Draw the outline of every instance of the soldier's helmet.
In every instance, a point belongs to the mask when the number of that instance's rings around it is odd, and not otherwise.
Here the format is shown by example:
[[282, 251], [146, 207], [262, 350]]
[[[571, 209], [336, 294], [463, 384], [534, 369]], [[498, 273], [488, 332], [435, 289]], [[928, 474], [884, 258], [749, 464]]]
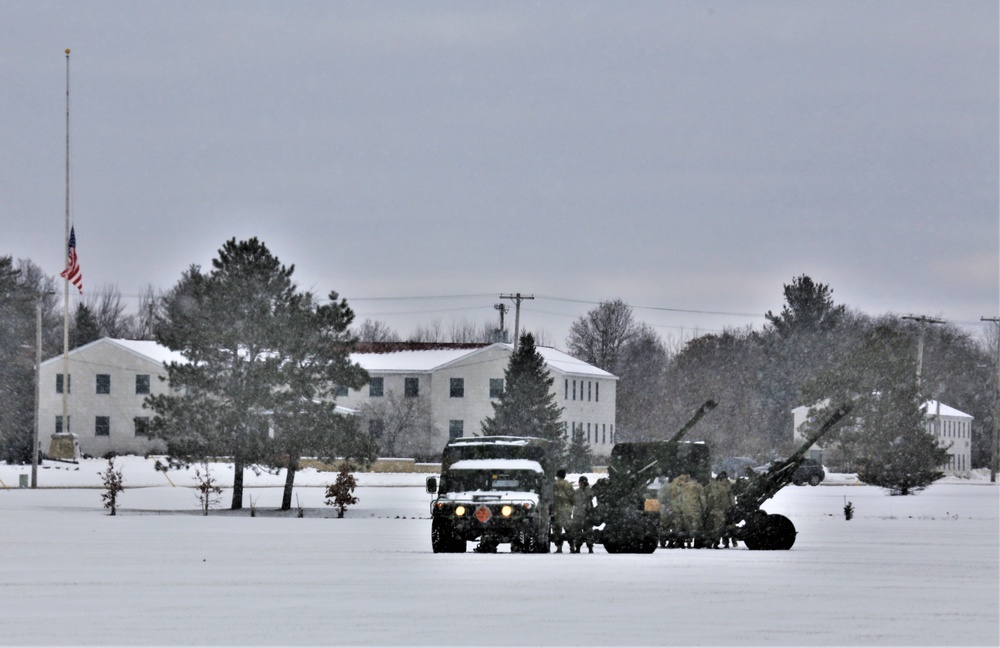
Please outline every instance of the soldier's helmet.
[[578, 483], [583, 486], [590, 484], [586, 476], [580, 476]]

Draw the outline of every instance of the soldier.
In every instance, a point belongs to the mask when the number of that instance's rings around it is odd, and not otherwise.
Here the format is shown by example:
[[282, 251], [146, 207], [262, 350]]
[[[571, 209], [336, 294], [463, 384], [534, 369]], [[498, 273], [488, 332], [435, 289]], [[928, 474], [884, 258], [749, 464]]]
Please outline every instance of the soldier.
[[674, 510], [679, 519], [679, 523], [683, 536], [683, 547], [688, 548], [693, 547], [698, 549], [701, 545], [702, 523], [704, 508], [703, 486], [686, 474], [677, 478], [675, 487], [677, 491], [677, 495], [674, 506]]
[[673, 481], [666, 481], [658, 490], [657, 496], [660, 506], [660, 547], [674, 548], [678, 546], [676, 534], [676, 515], [673, 508], [674, 490]]
[[733, 503], [732, 491], [727, 473], [722, 470], [715, 480], [709, 483], [704, 492], [705, 500], [705, 513], [704, 526], [706, 539], [711, 548], [719, 548], [720, 539], [724, 541], [724, 546], [728, 548], [729, 540], [726, 528], [726, 515]]
[[556, 553], [562, 553], [562, 546], [564, 541], [569, 540], [568, 534], [572, 519], [574, 491], [571, 483], [566, 480], [566, 469], [559, 469], [556, 474], [557, 478], [554, 485], [553, 517], [552, 521], [553, 529], [553, 540], [556, 545]]
[[589, 553], [593, 553], [593, 534], [592, 530], [593, 508], [593, 495], [586, 476], [581, 476], [578, 481], [578, 488], [573, 495], [573, 514], [570, 541], [571, 553], [580, 553], [585, 542]]

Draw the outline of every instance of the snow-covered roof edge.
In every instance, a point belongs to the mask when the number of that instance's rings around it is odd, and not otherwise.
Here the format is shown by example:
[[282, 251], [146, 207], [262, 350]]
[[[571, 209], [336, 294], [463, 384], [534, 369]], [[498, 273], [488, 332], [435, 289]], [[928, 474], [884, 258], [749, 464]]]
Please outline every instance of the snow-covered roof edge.
[[[91, 348], [104, 344], [110, 344], [124, 351], [161, 365], [169, 361], [184, 362], [188, 361], [183, 355], [168, 348], [154, 341], [119, 339], [104, 337], [69, 351], [69, 355], [73, 356]], [[42, 367], [63, 358], [62, 353], [42, 362]]]

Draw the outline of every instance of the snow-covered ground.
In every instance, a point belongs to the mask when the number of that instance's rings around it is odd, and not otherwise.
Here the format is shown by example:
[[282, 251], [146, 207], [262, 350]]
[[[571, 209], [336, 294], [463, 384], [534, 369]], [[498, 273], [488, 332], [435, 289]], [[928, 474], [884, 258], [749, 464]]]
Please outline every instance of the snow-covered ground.
[[[246, 474], [247, 506], [252, 498], [260, 515], [228, 512], [229, 491], [220, 508], [202, 517], [192, 489], [194, 469], [159, 473], [149, 459], [120, 457], [126, 486], [116, 518], [105, 514], [98, 475], [108, 463], [97, 459], [76, 465], [47, 463], [38, 471], [39, 490], [17, 488], [24, 467], [0, 465], [0, 525], [3, 530], [3, 603], [0, 607], [0, 644], [241, 644], [650, 645], [998, 645], [1000, 641], [1000, 500], [997, 486], [983, 479], [946, 479], [914, 497], [890, 497], [881, 489], [853, 484], [853, 476], [833, 475], [823, 487], [786, 487], [766, 509], [790, 516], [800, 532], [794, 548], [786, 552], [659, 550], [651, 555], [608, 555], [598, 547], [594, 555], [434, 555], [430, 549], [429, 499], [420, 474], [358, 474], [360, 501], [340, 520], [324, 502], [324, 488], [335, 475], [307, 470], [298, 475], [296, 493], [306, 518], [277, 514], [284, 474]], [[213, 475], [231, 485], [231, 467], [213, 463]], [[854, 503], [854, 520], [844, 520], [844, 500]]]

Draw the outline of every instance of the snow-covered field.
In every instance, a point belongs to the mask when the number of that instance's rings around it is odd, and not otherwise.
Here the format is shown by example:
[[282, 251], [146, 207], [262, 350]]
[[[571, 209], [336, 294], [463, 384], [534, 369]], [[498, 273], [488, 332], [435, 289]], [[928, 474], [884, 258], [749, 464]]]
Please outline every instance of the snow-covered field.
[[[946, 480], [913, 497], [890, 497], [881, 489], [855, 485], [851, 476], [833, 476], [823, 487], [786, 487], [767, 508], [790, 516], [800, 532], [789, 552], [752, 552], [745, 550], [659, 550], [651, 555], [608, 555], [598, 547], [594, 555], [434, 555], [429, 548], [430, 523], [423, 474], [358, 474], [360, 502], [341, 520], [323, 503], [324, 488], [335, 475], [308, 470], [298, 475], [296, 492], [306, 518], [272, 513], [280, 504], [283, 475], [247, 473], [246, 503], [253, 499], [260, 514], [228, 512], [229, 491], [220, 509], [203, 518], [191, 486], [194, 469], [156, 473], [151, 459], [120, 457], [126, 486], [116, 518], [105, 514], [98, 475], [107, 461], [83, 461], [79, 466], [47, 462], [38, 472], [39, 490], [16, 488], [24, 467], [0, 465], [0, 521], [4, 541], [0, 642], [4, 644], [246, 644], [269, 645], [342, 644], [549, 645], [998, 645], [1000, 641], [1000, 523], [998, 487], [983, 480]], [[231, 484], [231, 468], [213, 464], [213, 475]], [[844, 498], [855, 505], [854, 520], [843, 519]]]

